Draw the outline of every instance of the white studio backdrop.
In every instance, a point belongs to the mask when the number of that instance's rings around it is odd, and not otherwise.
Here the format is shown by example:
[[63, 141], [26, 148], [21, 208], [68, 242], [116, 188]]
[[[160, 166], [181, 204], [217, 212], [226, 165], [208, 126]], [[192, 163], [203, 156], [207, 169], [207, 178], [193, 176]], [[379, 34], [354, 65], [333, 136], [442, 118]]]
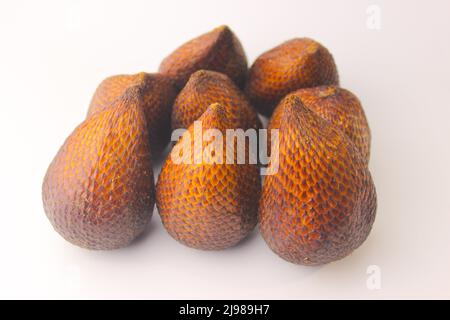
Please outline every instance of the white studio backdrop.
[[[0, 193], [3, 206], [0, 217], [0, 298], [236, 298], [294, 299], [307, 298], [450, 298], [450, 202], [449, 84], [450, 64], [450, 3], [446, 1], [271, 1], [0, 1], [0, 133], [2, 148], [0, 163]], [[320, 267], [302, 267], [284, 261], [271, 252], [256, 230], [246, 241], [234, 248], [218, 252], [204, 252], [184, 247], [171, 238], [163, 228], [156, 210], [147, 232], [128, 248], [109, 252], [97, 252], [80, 249], [64, 241], [52, 228], [43, 211], [41, 197], [41, 183], [48, 165], [67, 135], [84, 119], [90, 99], [98, 83], [107, 76], [121, 73], [154, 72], [163, 58], [182, 43], [222, 24], [230, 25], [243, 44], [250, 63], [261, 53], [293, 37], [311, 37], [323, 43], [333, 54], [338, 66], [342, 86], [352, 91], [361, 99], [372, 130], [372, 153], [370, 168], [378, 191], [378, 209], [373, 231], [362, 247], [343, 260]]]

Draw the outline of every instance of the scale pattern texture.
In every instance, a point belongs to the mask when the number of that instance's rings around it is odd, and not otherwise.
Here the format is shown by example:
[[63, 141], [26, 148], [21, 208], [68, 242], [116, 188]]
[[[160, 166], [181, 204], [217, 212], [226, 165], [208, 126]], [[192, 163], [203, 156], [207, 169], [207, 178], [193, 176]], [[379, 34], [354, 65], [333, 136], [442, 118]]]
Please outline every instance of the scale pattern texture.
[[230, 78], [223, 74], [212, 71], [200, 70], [193, 74], [184, 88], [179, 94], [175, 101], [172, 111], [172, 129], [183, 128], [187, 128], [204, 113], [209, 106], [214, 103], [219, 103], [227, 110], [227, 116], [233, 124], [233, 127], [240, 128], [246, 130], [250, 128], [257, 129], [262, 127], [261, 123], [254, 108], [250, 104], [245, 96], [233, 82]]
[[[304, 106], [313, 111], [318, 115], [332, 124], [345, 133], [355, 145], [357, 147], [367, 165], [370, 157], [370, 149], [371, 135], [369, 126], [366, 118], [365, 113], [359, 100], [353, 93], [345, 89], [334, 86], [321, 86], [319, 87], [301, 89], [292, 93], [300, 98]], [[276, 108], [270, 120], [272, 128], [280, 128], [281, 124], [280, 119], [283, 108]]]
[[343, 258], [348, 255], [365, 241], [374, 221], [376, 209], [376, 194], [373, 182], [365, 162], [354, 145], [345, 134], [304, 106], [296, 95], [289, 95], [279, 104], [281, 121], [284, 125], [279, 130], [279, 143], [275, 151], [279, 153], [279, 169], [276, 174], [265, 177], [259, 210], [260, 229], [264, 239], [275, 253], [286, 260], [294, 263], [308, 265], [319, 265]]
[[155, 201], [155, 193], [150, 151], [144, 113], [141, 109], [142, 101], [139, 93], [133, 88], [113, 103], [113, 107], [93, 115], [80, 124], [67, 139], [48, 168], [43, 185], [43, 200], [45, 212], [53, 226], [65, 239], [74, 244], [88, 249], [114, 249], [126, 246], [144, 230], [152, 215]]
[[298, 89], [326, 85], [339, 84], [338, 72], [333, 58], [329, 51], [319, 43], [309, 38], [298, 38], [286, 42], [260, 55], [253, 64], [250, 69], [245, 91], [250, 101], [259, 112], [266, 116], [270, 116], [274, 109], [281, 99], [289, 93]]
[[174, 78], [179, 88], [183, 88], [192, 73], [201, 69], [217, 71], [228, 75], [240, 88], [244, 85], [248, 71], [247, 60], [244, 50], [239, 40], [228, 26], [222, 26], [191, 40], [181, 46], [163, 60], [160, 66], [159, 71]]
[[[236, 244], [249, 234], [255, 226], [257, 221], [257, 214], [261, 185], [258, 166], [254, 164], [236, 164], [236, 144], [233, 153], [229, 143], [224, 143], [215, 148], [207, 149], [214, 143], [203, 140], [202, 148], [204, 157], [196, 163], [194, 161], [199, 154], [194, 146], [194, 139], [201, 139], [202, 132], [195, 130], [192, 124], [177, 143], [162, 168], [157, 184], [157, 205], [163, 224], [171, 236], [182, 243], [190, 247], [207, 250], [216, 250], [228, 248]], [[225, 136], [225, 129], [233, 129], [232, 124], [228, 119], [225, 108], [217, 104], [212, 104], [199, 119], [202, 123], [203, 130], [210, 129], [217, 129]], [[179, 164], [172, 159], [178, 156], [184, 157], [186, 161]], [[231, 156], [233, 164], [225, 163]], [[191, 152], [185, 152], [186, 146], [190, 147]], [[218, 158], [223, 156], [223, 163], [219, 163]]]
[[138, 87], [143, 89], [139, 91], [142, 96], [143, 102], [142, 108], [146, 118], [152, 155], [156, 157], [160, 154], [168, 143], [170, 138], [170, 121], [172, 106], [177, 94], [177, 90], [172, 80], [167, 76], [160, 74], [152, 74], [141, 72], [141, 73], [130, 75], [117, 75], [109, 77], [102, 81], [96, 90], [90, 104], [88, 113], [88, 117], [98, 112], [106, 109], [130, 87]]

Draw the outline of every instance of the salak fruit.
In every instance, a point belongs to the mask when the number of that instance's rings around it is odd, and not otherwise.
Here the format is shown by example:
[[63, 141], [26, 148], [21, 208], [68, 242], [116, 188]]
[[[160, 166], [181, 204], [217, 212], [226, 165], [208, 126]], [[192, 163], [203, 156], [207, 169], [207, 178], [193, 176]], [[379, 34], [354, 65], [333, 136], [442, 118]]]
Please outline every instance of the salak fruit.
[[[212, 129], [221, 134], [225, 138], [227, 129], [233, 129], [233, 124], [227, 116], [226, 109], [218, 104], [212, 104], [198, 120], [188, 128], [174, 147], [162, 168], [157, 184], [156, 190], [157, 205], [163, 224], [171, 236], [182, 243], [190, 247], [207, 250], [216, 250], [228, 248], [236, 244], [251, 232], [256, 225], [258, 202], [261, 186], [258, 166], [247, 161], [244, 165], [237, 163], [237, 153], [236, 142], [234, 138], [223, 141], [215, 135], [205, 139], [207, 130]], [[201, 124], [202, 130], [194, 129], [197, 124]], [[200, 148], [195, 147], [195, 141], [200, 141]], [[185, 159], [181, 161], [173, 159]]]
[[189, 41], [178, 48], [163, 60], [160, 66], [159, 71], [172, 77], [180, 89], [184, 87], [190, 76], [194, 72], [201, 69], [217, 71], [228, 75], [240, 88], [244, 84], [247, 74], [247, 59], [242, 46], [239, 40], [228, 26], [220, 26], [209, 32]]
[[88, 117], [98, 112], [109, 108], [111, 104], [131, 87], [138, 87], [142, 89], [134, 91], [141, 95], [143, 101], [142, 108], [146, 119], [152, 153], [153, 157], [158, 157], [169, 141], [171, 132], [170, 127], [170, 120], [172, 105], [177, 93], [177, 90], [173, 82], [169, 77], [158, 73], [153, 74], [141, 72], [136, 74], [128, 75], [117, 75], [109, 77], [102, 81], [96, 90], [90, 104], [88, 112]]
[[278, 160], [278, 173], [265, 177], [259, 209], [260, 229], [263, 237], [271, 249], [282, 258], [293, 263], [308, 265], [319, 265], [340, 259], [348, 255], [365, 241], [374, 221], [376, 209], [376, 194], [374, 185], [366, 164], [359, 151], [350, 139], [340, 130], [304, 106], [300, 98], [295, 95], [288, 95], [277, 108], [282, 125], [279, 129]]
[[143, 103], [141, 88], [132, 87], [112, 103], [110, 108], [92, 115], [79, 125], [67, 139], [51, 163], [44, 179], [42, 191], [45, 211], [54, 228], [69, 242], [84, 248], [105, 250], [118, 248], [126, 246], [144, 230], [152, 215], [155, 201], [155, 193], [150, 151], [145, 116], [142, 110]]
[[219, 103], [226, 109], [228, 118], [233, 122], [233, 127], [240, 128], [246, 130], [250, 128], [256, 129], [260, 129], [262, 126], [255, 110], [249, 103], [246, 97], [234, 83], [226, 75], [212, 71], [201, 70], [194, 73], [190, 78], [186, 85], [177, 97], [174, 103], [172, 111], [172, 129], [183, 128], [187, 128], [204, 113], [209, 106], [214, 103]]
[[333, 58], [329, 51], [319, 43], [309, 38], [297, 38], [286, 42], [264, 53], [257, 58], [250, 69], [245, 89], [245, 91], [253, 106], [262, 114], [270, 117], [275, 107], [284, 96], [297, 89], [326, 85], [339, 84], [338, 72]]
[[[369, 126], [362, 106], [358, 98], [348, 90], [334, 86], [322, 86], [318, 87], [301, 89], [292, 93], [300, 98], [304, 106], [313, 111], [318, 115], [345, 133], [355, 145], [357, 147], [366, 163], [369, 163], [371, 135]], [[276, 108], [270, 119], [271, 128], [279, 128], [284, 124], [280, 122], [280, 119], [283, 108]]]

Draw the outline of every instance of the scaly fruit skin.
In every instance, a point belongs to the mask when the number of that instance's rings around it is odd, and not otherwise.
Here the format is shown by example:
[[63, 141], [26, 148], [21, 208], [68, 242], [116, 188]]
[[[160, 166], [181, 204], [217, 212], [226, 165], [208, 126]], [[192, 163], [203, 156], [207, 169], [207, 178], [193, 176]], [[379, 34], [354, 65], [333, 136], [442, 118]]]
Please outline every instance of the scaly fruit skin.
[[[180, 242], [190, 247], [206, 250], [219, 250], [233, 246], [249, 234], [256, 225], [257, 219], [258, 202], [261, 186], [259, 170], [256, 164], [236, 164], [236, 147], [234, 153], [233, 164], [226, 164], [227, 153], [232, 154], [227, 144], [223, 143], [224, 163], [212, 163], [210, 159], [214, 159], [208, 151], [203, 153], [206, 158], [199, 164], [194, 163], [194, 139], [201, 139], [202, 131], [195, 132], [192, 124], [180, 139], [163, 165], [157, 184], [156, 191], [157, 205], [163, 224], [171, 236]], [[232, 124], [227, 118], [225, 109], [218, 104], [212, 104], [199, 119], [202, 123], [203, 130], [214, 128], [220, 131], [225, 139], [225, 129], [232, 129]], [[191, 146], [191, 152], [185, 156], [189, 163], [175, 163], [172, 158], [180, 153], [179, 146], [185, 144]], [[203, 141], [202, 150], [208, 145], [208, 141]]]
[[109, 77], [102, 81], [96, 90], [90, 104], [88, 113], [88, 117], [107, 108], [130, 87], [138, 87], [143, 88], [139, 92], [142, 96], [144, 102], [142, 106], [146, 119], [152, 153], [155, 157], [159, 155], [168, 143], [170, 138], [170, 117], [173, 103], [177, 94], [177, 90], [173, 81], [167, 76], [160, 74], [151, 74], [143, 72], [131, 75], [117, 75]]
[[141, 94], [136, 88], [132, 88], [113, 103], [113, 107], [93, 115], [80, 124], [67, 139], [48, 168], [43, 184], [43, 200], [45, 212], [55, 229], [68, 241], [78, 246], [90, 249], [106, 250], [120, 248], [126, 246], [144, 230], [152, 215], [155, 201], [155, 194], [150, 152], [145, 117], [141, 107], [142, 103]]
[[248, 69], [246, 56], [242, 46], [239, 40], [228, 26], [222, 26], [191, 40], [181, 46], [163, 60], [160, 66], [159, 71], [174, 78], [179, 88], [183, 88], [192, 73], [201, 69], [217, 71], [228, 75], [240, 88], [244, 85]]
[[264, 181], [259, 210], [260, 229], [263, 237], [271, 249], [282, 258], [293, 263], [308, 265], [320, 265], [343, 258], [362, 244], [367, 237], [374, 221], [376, 209], [376, 192], [371, 176], [358, 150], [345, 134], [304, 106], [296, 95], [288, 95], [280, 104], [280, 119], [284, 125], [279, 130], [279, 169], [276, 174], [267, 176]]
[[302, 88], [313, 87], [323, 85], [338, 85], [339, 81], [337, 69], [333, 57], [326, 48], [319, 43], [309, 38], [298, 38], [286, 42], [260, 55], [253, 64], [250, 69], [245, 91], [250, 101], [260, 113], [266, 116], [270, 116], [275, 107], [284, 96], [293, 91]]
[[[371, 135], [369, 126], [362, 106], [359, 100], [354, 94], [347, 90], [336, 86], [320, 86], [318, 87], [301, 89], [292, 93], [300, 98], [304, 106], [313, 111], [318, 115], [332, 124], [345, 133], [355, 145], [357, 147], [367, 165], [370, 157], [370, 149]], [[283, 108], [276, 108], [270, 120], [271, 128], [279, 128], [283, 125], [280, 121], [280, 119]]]
[[204, 113], [209, 106], [214, 103], [219, 103], [227, 110], [227, 116], [233, 124], [233, 127], [246, 130], [250, 128], [256, 129], [260, 129], [262, 126], [256, 112], [250, 104], [245, 96], [227, 75], [212, 71], [201, 70], [192, 74], [184, 89], [180, 92], [175, 101], [172, 110], [172, 130], [179, 128], [187, 128]]

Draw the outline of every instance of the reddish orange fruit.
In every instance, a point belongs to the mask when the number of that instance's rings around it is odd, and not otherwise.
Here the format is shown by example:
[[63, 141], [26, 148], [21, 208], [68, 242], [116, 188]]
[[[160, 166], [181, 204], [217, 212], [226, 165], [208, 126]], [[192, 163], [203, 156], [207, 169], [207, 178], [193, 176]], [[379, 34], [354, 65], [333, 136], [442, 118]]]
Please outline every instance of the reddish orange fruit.
[[159, 70], [162, 73], [173, 77], [180, 89], [185, 85], [192, 73], [201, 69], [217, 71], [228, 75], [238, 86], [242, 87], [245, 81], [247, 74], [247, 60], [242, 46], [239, 40], [228, 26], [221, 26], [209, 32], [189, 41], [178, 48], [162, 61]]
[[51, 163], [44, 179], [42, 192], [45, 212], [53, 226], [65, 239], [78, 246], [90, 249], [113, 249], [126, 246], [144, 230], [152, 215], [154, 204], [154, 184], [149, 144], [145, 116], [142, 110], [142, 91], [135, 87], [130, 89], [114, 102], [110, 108], [94, 114], [79, 125], [67, 139]]
[[[292, 93], [300, 98], [304, 106], [313, 111], [318, 115], [344, 132], [357, 147], [366, 163], [369, 163], [370, 153], [370, 142], [371, 138], [370, 129], [364, 111], [358, 98], [348, 90], [334, 86], [321, 86], [319, 87], [301, 89]], [[279, 128], [284, 125], [280, 120], [284, 108], [276, 108], [270, 120], [270, 124], [272, 128]]]
[[130, 87], [139, 87], [143, 90], [135, 91], [142, 95], [143, 103], [142, 108], [146, 118], [149, 135], [151, 149], [154, 156], [158, 156], [169, 142], [170, 134], [170, 116], [173, 102], [177, 94], [177, 90], [172, 80], [167, 76], [160, 74], [151, 74], [142, 72], [131, 75], [117, 75], [109, 77], [102, 81], [96, 90], [90, 104], [88, 115], [89, 116], [107, 108]]
[[333, 57], [327, 49], [319, 43], [311, 39], [305, 38], [300, 38], [288, 41], [264, 53], [258, 57], [251, 67], [246, 85], [245, 91], [250, 101], [260, 113], [266, 116], [270, 116], [275, 107], [284, 96], [293, 91], [301, 88], [316, 87], [314, 86], [339, 84], [338, 73]]
[[[199, 119], [202, 124], [203, 131], [196, 131], [193, 123], [183, 135], [173, 149], [163, 166], [157, 184], [156, 190], [157, 205], [163, 224], [171, 236], [182, 243], [190, 247], [207, 250], [217, 250], [227, 248], [236, 244], [249, 234], [256, 225], [258, 202], [261, 186], [258, 166], [247, 162], [243, 164], [237, 164], [237, 152], [238, 148], [234, 147], [234, 153], [230, 146], [235, 145], [236, 140], [224, 142], [219, 148], [208, 149], [213, 143], [209, 140], [204, 140], [200, 144], [201, 148], [200, 152], [196, 151], [194, 141], [201, 141], [203, 135], [207, 129], [216, 129], [226, 138], [226, 129], [233, 129], [233, 124], [227, 116], [226, 109], [218, 104], [212, 104]], [[181, 156], [187, 160], [182, 162], [174, 160]], [[190, 150], [186, 152], [182, 147], [189, 146]], [[199, 160], [194, 162], [199, 155]], [[220, 162], [219, 153], [222, 158]]]
[[201, 70], [193, 73], [186, 85], [177, 97], [174, 103], [172, 111], [172, 129], [183, 128], [187, 128], [204, 113], [209, 106], [214, 103], [219, 103], [226, 109], [227, 115], [235, 128], [241, 128], [245, 130], [250, 128], [257, 129], [261, 128], [262, 126], [256, 112], [250, 104], [245, 96], [233, 82], [230, 78], [223, 74], [212, 71]]
[[295, 95], [289, 95], [280, 103], [278, 112], [282, 125], [279, 129], [278, 158], [278, 173], [265, 177], [259, 209], [260, 229], [263, 237], [271, 249], [282, 258], [293, 263], [308, 265], [319, 265], [340, 259], [348, 255], [365, 241], [374, 221], [376, 209], [376, 194], [373, 182], [365, 162], [357, 148], [343, 132], [304, 106], [300, 98]]

